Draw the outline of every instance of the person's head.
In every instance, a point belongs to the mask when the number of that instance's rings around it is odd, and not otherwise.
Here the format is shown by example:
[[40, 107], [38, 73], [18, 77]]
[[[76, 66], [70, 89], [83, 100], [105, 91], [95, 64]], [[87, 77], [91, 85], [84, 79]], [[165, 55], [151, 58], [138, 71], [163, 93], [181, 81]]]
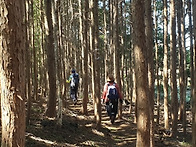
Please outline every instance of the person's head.
[[108, 74], [107, 81], [108, 82], [114, 82], [114, 78], [112, 74], [110, 74], [109, 76]]
[[72, 69], [72, 73], [75, 73], [75, 69]]

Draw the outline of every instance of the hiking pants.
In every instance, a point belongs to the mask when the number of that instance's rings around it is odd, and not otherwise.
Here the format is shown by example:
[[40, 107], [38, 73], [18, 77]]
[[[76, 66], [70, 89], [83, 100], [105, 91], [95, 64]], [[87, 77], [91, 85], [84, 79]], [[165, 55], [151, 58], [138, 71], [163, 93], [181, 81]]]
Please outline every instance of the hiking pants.
[[71, 99], [76, 100], [77, 100], [77, 96], [78, 88], [76, 87], [74, 88], [70, 87], [70, 95]]
[[110, 118], [113, 114], [116, 118], [116, 116], [118, 109], [118, 99], [111, 99], [113, 100], [109, 100], [109, 102], [106, 102], [106, 108], [108, 116], [110, 116]]

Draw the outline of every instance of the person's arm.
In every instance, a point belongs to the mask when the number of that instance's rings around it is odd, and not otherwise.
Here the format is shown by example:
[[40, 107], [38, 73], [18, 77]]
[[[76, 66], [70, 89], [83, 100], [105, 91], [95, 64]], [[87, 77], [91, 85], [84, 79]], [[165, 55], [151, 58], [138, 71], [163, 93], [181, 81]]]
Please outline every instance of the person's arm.
[[68, 79], [67, 78], [66, 83], [70, 83], [72, 76], [71, 74]]
[[106, 84], [105, 83], [102, 95], [102, 99], [104, 99], [105, 101], [107, 92], [108, 85]]

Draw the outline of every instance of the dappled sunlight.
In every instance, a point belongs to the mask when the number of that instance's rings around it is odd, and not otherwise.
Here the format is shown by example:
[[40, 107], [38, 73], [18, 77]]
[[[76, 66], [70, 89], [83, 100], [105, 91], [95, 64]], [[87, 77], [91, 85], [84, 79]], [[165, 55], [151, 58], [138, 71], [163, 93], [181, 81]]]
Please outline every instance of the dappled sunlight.
[[27, 135], [26, 136], [33, 140], [37, 141], [43, 144], [50, 145], [56, 145], [58, 144], [54, 141], [50, 141], [50, 140], [43, 139], [39, 137], [34, 136], [33, 134], [27, 133]]
[[[86, 122], [83, 123], [87, 130], [88, 128], [91, 130], [91, 134], [90, 132], [85, 132], [85, 138], [87, 139], [82, 142], [80, 142], [80, 145], [92, 146], [118, 146], [127, 146], [134, 145], [136, 141], [136, 129], [134, 129], [135, 125], [132, 122], [133, 119], [130, 118], [132, 118], [131, 114], [127, 114], [130, 112], [128, 111], [124, 111], [123, 114], [123, 118], [121, 119], [116, 118], [114, 124], [111, 124], [109, 116], [108, 116], [104, 105], [102, 105], [102, 117], [101, 128], [96, 128], [96, 126], [93, 121], [94, 115], [93, 117], [94, 113], [93, 107], [92, 105], [88, 105], [88, 112], [89, 112], [87, 116], [79, 115], [75, 116], [77, 117], [77, 120], [81, 120], [83, 122], [84, 120], [88, 122], [84, 123]], [[70, 105], [69, 107], [71, 111], [77, 112], [74, 110], [78, 110], [80, 109], [74, 108], [73, 109], [73, 105]], [[79, 103], [74, 107], [79, 107], [81, 106]], [[92, 136], [96, 135], [96, 137], [95, 138]], [[96, 140], [101, 140], [97, 142]]]
[[104, 137], [104, 133], [101, 132], [95, 129], [92, 129], [92, 132], [97, 135]]
[[[102, 105], [102, 117], [101, 126], [97, 126], [94, 119], [94, 114], [93, 105], [88, 104], [88, 115], [82, 115], [81, 111], [82, 103], [80, 99], [75, 106], [71, 100], [67, 100], [67, 107], [63, 109], [63, 120], [62, 127], [58, 128], [54, 119], [47, 119], [43, 117], [45, 115], [40, 115], [41, 119], [36, 117], [38, 110], [35, 106], [34, 112], [37, 113], [32, 115], [37, 119], [31, 119], [35, 122], [30, 122], [34, 125], [29, 126], [27, 129], [29, 133], [26, 138], [29, 144], [35, 144], [36, 142], [36, 147], [44, 147], [50, 146], [59, 147], [68, 146], [72, 147], [83, 146], [110, 146], [114, 147], [118, 146], [123, 147], [132, 146], [136, 146], [137, 125], [134, 121], [134, 113], [130, 114], [126, 106], [123, 105], [123, 111], [121, 120], [117, 117], [113, 125], [111, 122], [109, 116], [108, 116], [104, 105]], [[155, 128], [155, 139], [157, 147], [161, 147], [165, 145], [170, 146], [173, 141], [169, 141], [171, 140], [168, 136], [164, 136], [159, 132], [158, 128]], [[179, 124], [179, 132], [182, 136], [181, 130], [183, 128]], [[191, 124], [187, 124], [190, 129]], [[176, 139], [180, 142], [184, 140]], [[41, 110], [38, 111], [43, 112]]]

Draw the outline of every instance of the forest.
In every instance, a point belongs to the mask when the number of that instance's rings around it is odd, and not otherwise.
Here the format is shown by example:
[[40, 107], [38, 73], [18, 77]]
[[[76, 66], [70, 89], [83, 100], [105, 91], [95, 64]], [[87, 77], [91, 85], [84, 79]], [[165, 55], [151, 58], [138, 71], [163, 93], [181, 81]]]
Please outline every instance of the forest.
[[[194, 0], [43, 0], [0, 0], [0, 72], [1, 128], [0, 139], [2, 147], [27, 147], [102, 146], [113, 147], [117, 146], [156, 147], [196, 147], [196, 37], [196, 5]], [[122, 102], [118, 99], [118, 111], [115, 121], [111, 123], [106, 111], [106, 104], [103, 100], [104, 85], [108, 82], [108, 75], [113, 75], [118, 87], [122, 94]], [[79, 74], [79, 84], [76, 104], [72, 101], [70, 85], [68, 80], [73, 70]]]

